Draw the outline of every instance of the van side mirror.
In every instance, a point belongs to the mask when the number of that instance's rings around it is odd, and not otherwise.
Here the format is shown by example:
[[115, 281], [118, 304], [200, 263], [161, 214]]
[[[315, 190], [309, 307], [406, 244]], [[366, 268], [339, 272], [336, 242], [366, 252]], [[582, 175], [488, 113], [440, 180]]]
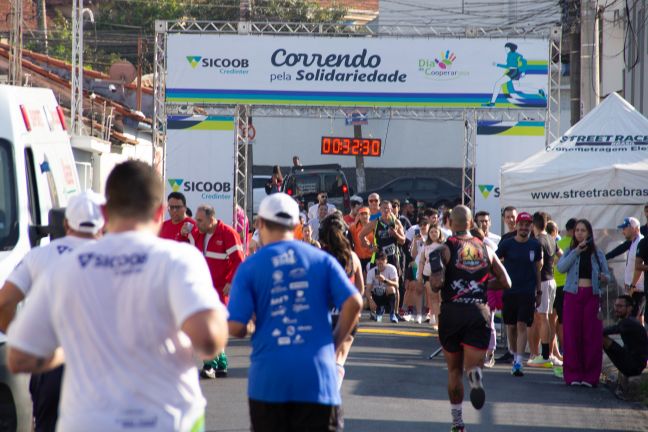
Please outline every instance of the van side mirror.
[[49, 233], [48, 226], [40, 225], [30, 225], [28, 228], [28, 234], [30, 242], [30, 246], [33, 248], [40, 245], [41, 238], [47, 237]]
[[57, 208], [55, 209], [51, 209], [48, 214], [48, 222], [49, 220], [48, 232], [50, 236], [50, 240], [52, 240], [66, 236], [66, 232], [64, 224], [65, 214], [65, 208]]
[[65, 208], [59, 208], [55, 209], [51, 209], [48, 213], [48, 219], [49, 225], [30, 225], [28, 229], [28, 233], [30, 241], [30, 244], [32, 248], [40, 245], [41, 239], [49, 236], [51, 241], [52, 240], [63, 237], [66, 235], [64, 224], [65, 214]]

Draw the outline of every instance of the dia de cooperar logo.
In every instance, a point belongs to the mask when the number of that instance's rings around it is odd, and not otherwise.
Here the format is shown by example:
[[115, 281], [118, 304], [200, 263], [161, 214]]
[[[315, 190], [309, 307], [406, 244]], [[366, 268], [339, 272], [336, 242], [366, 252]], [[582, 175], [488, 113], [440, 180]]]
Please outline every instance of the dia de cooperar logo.
[[178, 192], [183, 183], [184, 180], [182, 179], [168, 179], [168, 183], [169, 183], [173, 191], [174, 192]]
[[447, 50], [432, 58], [422, 58], [418, 60], [418, 68], [420, 73], [421, 73], [427, 78], [438, 80], [449, 80], [458, 78], [460, 76], [468, 75], [468, 72], [454, 70], [455, 62], [457, 58], [456, 54], [450, 50]]
[[195, 68], [199, 65], [202, 58], [201, 56], [186, 56], [186, 58], [189, 63], [193, 69], [197, 69]]

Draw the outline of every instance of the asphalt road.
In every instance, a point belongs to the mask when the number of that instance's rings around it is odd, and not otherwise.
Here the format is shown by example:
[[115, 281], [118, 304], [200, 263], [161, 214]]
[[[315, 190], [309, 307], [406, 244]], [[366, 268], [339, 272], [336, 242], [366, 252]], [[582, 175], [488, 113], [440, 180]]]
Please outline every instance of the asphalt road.
[[[446, 431], [450, 429], [451, 420], [446, 390], [447, 372], [442, 354], [431, 361], [427, 356], [438, 347], [438, 340], [427, 325], [375, 323], [364, 320], [348, 359], [342, 392], [345, 415], [345, 430], [353, 432], [391, 432]], [[470, 432], [491, 431], [505, 432], [612, 431], [648, 431], [648, 411], [636, 405], [618, 400], [604, 387], [590, 389], [582, 387], [569, 387], [553, 376], [550, 370], [525, 369], [526, 376], [519, 378], [510, 375], [510, 366], [499, 366], [485, 370], [484, 382], [488, 401], [481, 411], [474, 410], [467, 397], [464, 403], [464, 419]], [[208, 401], [206, 420], [206, 431], [249, 431], [246, 391], [250, 348], [249, 340], [231, 340], [229, 346], [230, 373], [228, 378], [202, 381], [203, 390]]]

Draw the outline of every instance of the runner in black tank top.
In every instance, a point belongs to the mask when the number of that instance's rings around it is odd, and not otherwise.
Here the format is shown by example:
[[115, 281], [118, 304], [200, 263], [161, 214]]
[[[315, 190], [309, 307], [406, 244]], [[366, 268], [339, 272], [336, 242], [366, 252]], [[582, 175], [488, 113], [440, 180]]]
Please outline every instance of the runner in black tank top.
[[[380, 207], [380, 217], [376, 220], [372, 221], [363, 228], [359, 234], [359, 238], [364, 247], [371, 248], [374, 252], [371, 260], [372, 266], [375, 265], [375, 258], [377, 250], [383, 251], [387, 257], [388, 263], [394, 265], [398, 271], [399, 279], [402, 274], [398, 257], [398, 245], [403, 245], [406, 241], [405, 233], [402, 225], [398, 219], [393, 215], [391, 202], [387, 200], [382, 200]], [[396, 305], [400, 305], [399, 292], [402, 284], [399, 283], [399, 287], [396, 291]], [[372, 231], [374, 234], [374, 241], [370, 244], [366, 238]]]
[[450, 252], [450, 259], [445, 274], [445, 282], [441, 292], [442, 306], [449, 303], [460, 304], [474, 304], [483, 306], [487, 304], [486, 294], [487, 284], [490, 272], [490, 262], [487, 249], [482, 241], [474, 237], [464, 238], [453, 236], [447, 240], [446, 245]]
[[394, 222], [386, 223], [381, 219], [376, 220], [376, 227], [374, 233], [374, 242], [378, 250], [382, 250], [387, 257], [388, 263], [393, 265], [398, 269], [400, 274], [399, 250], [396, 238], [391, 235], [389, 230], [393, 227]]
[[[448, 368], [448, 390], [453, 420], [452, 432], [463, 432], [465, 429], [462, 417], [463, 385], [463, 373], [465, 368], [471, 388], [470, 399], [475, 409], [481, 409], [485, 402], [485, 393], [482, 382], [482, 369], [485, 355], [490, 339], [490, 312], [487, 305], [486, 292], [487, 287], [510, 289], [510, 281], [502, 264], [479, 239], [472, 237], [468, 230], [472, 225], [472, 214], [469, 208], [460, 205], [453, 209], [450, 219], [450, 224], [453, 234], [439, 250], [445, 270], [434, 273], [430, 276], [432, 290], [441, 290], [442, 303], [439, 318], [439, 339], [443, 348]], [[491, 271], [496, 277], [496, 281], [488, 282]]]

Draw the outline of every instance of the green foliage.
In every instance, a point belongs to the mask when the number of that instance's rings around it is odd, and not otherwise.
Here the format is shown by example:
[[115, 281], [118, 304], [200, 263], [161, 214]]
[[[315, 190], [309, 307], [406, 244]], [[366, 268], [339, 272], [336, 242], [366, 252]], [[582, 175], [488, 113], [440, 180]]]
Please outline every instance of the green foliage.
[[[98, 11], [97, 28], [110, 28], [115, 25], [122, 26], [131, 26], [139, 28], [146, 33], [153, 32], [155, 20], [168, 20], [191, 19], [208, 21], [235, 21], [239, 19], [240, 13], [240, 0], [138, 0], [136, 8], [133, 2], [107, 2], [101, 4]], [[260, 0], [253, 3], [251, 19], [258, 21], [293, 22], [338, 22], [344, 17], [346, 10], [339, 8], [323, 8], [313, 1], [307, 0]]]
[[[120, 59], [126, 59], [133, 63], [137, 63], [136, 49], [138, 36], [142, 36], [145, 41], [143, 64], [144, 73], [152, 72], [154, 24], [156, 20], [170, 20], [237, 21], [240, 15], [240, 0], [121, 0], [117, 1], [102, 1], [94, 12], [95, 24], [85, 23], [84, 64], [105, 72], [113, 62]], [[282, 22], [341, 22], [347, 11], [341, 8], [323, 8], [311, 0], [254, 0], [252, 10], [251, 19], [255, 21]], [[50, 21], [50, 30], [48, 54], [52, 56], [69, 62], [71, 60], [72, 22], [58, 12], [56, 17]], [[45, 51], [42, 42], [36, 34], [33, 38], [25, 37], [25, 47], [40, 52]]]
[[339, 8], [326, 9], [321, 7], [316, 3], [302, 0], [270, 0], [263, 2], [259, 2], [257, 11], [253, 10], [253, 19], [263, 21], [296, 22], [338, 22], [342, 20], [346, 14], [346, 10]]

